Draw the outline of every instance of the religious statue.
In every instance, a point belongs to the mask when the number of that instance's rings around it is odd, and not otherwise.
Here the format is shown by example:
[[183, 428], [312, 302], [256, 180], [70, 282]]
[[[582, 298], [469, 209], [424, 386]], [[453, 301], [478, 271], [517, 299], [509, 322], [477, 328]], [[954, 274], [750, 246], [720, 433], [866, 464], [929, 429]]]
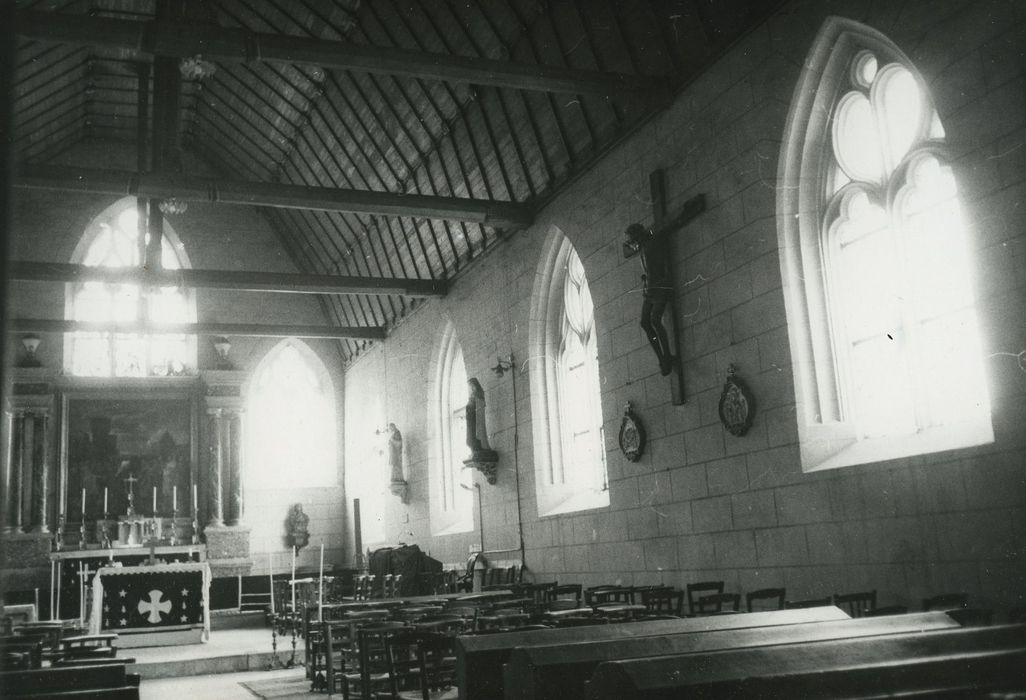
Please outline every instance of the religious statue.
[[466, 443], [472, 454], [463, 464], [479, 469], [491, 484], [496, 483], [496, 470], [498, 455], [488, 444], [487, 431], [485, 420], [485, 401], [483, 389], [476, 378], [469, 378], [468, 383], [468, 401], [465, 412], [466, 430]]
[[487, 432], [485, 420], [485, 401], [483, 389], [476, 378], [469, 378], [468, 383], [468, 391], [469, 395], [465, 413], [466, 429], [466, 442], [472, 453], [490, 450], [487, 438]]
[[292, 508], [287, 519], [287, 538], [291, 547], [293, 547], [297, 550], [306, 546], [309, 542], [309, 516], [304, 513], [300, 503], [296, 503]]
[[389, 437], [388, 440], [388, 462], [391, 472], [391, 481], [395, 483], [404, 481], [403, 470], [403, 436], [394, 423], [389, 423], [387, 428]]
[[670, 375], [677, 360], [673, 355], [667, 332], [662, 320], [666, 307], [672, 300], [673, 291], [670, 248], [666, 236], [654, 234], [652, 230], [636, 223], [626, 228], [626, 239], [623, 245], [626, 258], [640, 253], [643, 270], [643, 300], [640, 324], [656, 355], [661, 375]]

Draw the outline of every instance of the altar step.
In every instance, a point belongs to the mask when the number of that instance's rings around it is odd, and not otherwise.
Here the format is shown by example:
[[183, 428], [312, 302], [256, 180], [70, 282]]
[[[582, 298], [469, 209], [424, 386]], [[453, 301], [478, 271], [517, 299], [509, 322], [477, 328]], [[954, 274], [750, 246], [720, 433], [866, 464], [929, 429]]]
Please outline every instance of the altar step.
[[[267, 629], [241, 629], [213, 630], [208, 643], [158, 647], [124, 649], [118, 655], [135, 659], [135, 663], [128, 665], [128, 672], [140, 674], [142, 680], [268, 670], [273, 662], [271, 630]], [[291, 638], [278, 639], [277, 668], [284, 667], [292, 656]], [[299, 638], [295, 655], [296, 661], [302, 661], [304, 657], [303, 641]]]
[[210, 621], [212, 630], [247, 629], [266, 629], [269, 637], [270, 633], [266, 611], [262, 610], [215, 610], [211, 611]]

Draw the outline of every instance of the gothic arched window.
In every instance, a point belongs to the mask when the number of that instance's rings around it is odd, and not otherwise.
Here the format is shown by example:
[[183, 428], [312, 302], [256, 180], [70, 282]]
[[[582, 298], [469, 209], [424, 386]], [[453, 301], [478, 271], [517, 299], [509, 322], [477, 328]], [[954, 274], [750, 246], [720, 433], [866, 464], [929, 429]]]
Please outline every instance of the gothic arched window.
[[[65, 368], [68, 373], [80, 376], [119, 377], [163, 376], [185, 374], [195, 369], [196, 345], [195, 336], [154, 332], [142, 334], [107, 331], [80, 331], [65, 335]], [[143, 288], [136, 284], [88, 281], [67, 284], [66, 315], [70, 320], [97, 323], [145, 323], [156, 329], [162, 324], [177, 324], [195, 322], [195, 303], [191, 291], [176, 287]], [[72, 262], [95, 267], [122, 268], [139, 267], [145, 242], [140, 240], [136, 199], [130, 196], [114, 204], [92, 221], [75, 251]], [[161, 264], [166, 269], [178, 269], [190, 266], [185, 251], [169, 224], [165, 223], [162, 241]]]
[[473, 494], [469, 489], [472, 482], [469, 471], [464, 469], [463, 461], [470, 456], [466, 441], [466, 407], [468, 400], [468, 380], [462, 351], [453, 326], [449, 323], [444, 331], [435, 384], [435, 394], [433, 398], [436, 444], [432, 486], [432, 534], [448, 534], [473, 530]]
[[799, 83], [788, 123], [778, 197], [782, 267], [794, 365], [803, 469], [809, 470], [844, 466], [985, 443], [993, 439], [972, 285], [968, 233], [942, 125], [925, 84], [905, 55], [877, 31], [847, 20], [831, 17], [819, 35]]
[[304, 343], [295, 339], [288, 339], [281, 342], [264, 357], [254, 372], [247, 390], [245, 482], [248, 488], [319, 487], [337, 485], [337, 429], [334, 388], [327, 370], [315, 353]]
[[536, 479], [540, 515], [546, 515], [605, 506], [609, 504], [595, 323], [593, 303], [582, 262], [569, 240], [562, 233], [554, 232], [541, 262], [532, 306], [531, 369], [533, 422], [536, 448]]

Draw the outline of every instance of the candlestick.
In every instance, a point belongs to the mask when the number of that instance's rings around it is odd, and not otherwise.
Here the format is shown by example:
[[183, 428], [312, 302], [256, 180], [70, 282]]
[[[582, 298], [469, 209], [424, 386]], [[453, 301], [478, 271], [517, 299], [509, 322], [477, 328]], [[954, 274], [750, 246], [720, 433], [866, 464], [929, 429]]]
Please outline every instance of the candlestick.
[[276, 624], [274, 621], [275, 612], [274, 589], [272, 559], [270, 551], [268, 553], [268, 571], [270, 587], [270, 608], [272, 619], [272, 627]]
[[324, 545], [322, 541], [320, 548], [320, 565], [319, 588], [318, 611], [318, 622], [322, 621], [323, 597], [324, 558]]
[[293, 618], [296, 614], [295, 587], [296, 563], [296, 548], [294, 544], [292, 548], [291, 583], [291, 601], [292, 605], [291, 612]]

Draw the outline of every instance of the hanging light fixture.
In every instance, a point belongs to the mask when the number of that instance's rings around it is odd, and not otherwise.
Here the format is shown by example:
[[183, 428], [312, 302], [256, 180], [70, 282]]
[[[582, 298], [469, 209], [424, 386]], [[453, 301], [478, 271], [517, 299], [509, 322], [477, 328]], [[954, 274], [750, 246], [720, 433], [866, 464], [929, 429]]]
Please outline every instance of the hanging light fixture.
[[165, 199], [160, 200], [158, 206], [161, 212], [166, 215], [178, 215], [186, 213], [188, 209], [188, 204], [186, 201], [180, 200], [174, 197], [170, 197]]
[[182, 58], [179, 63], [179, 68], [182, 79], [189, 81], [201, 81], [212, 76], [216, 71], [216, 65], [210, 61], [204, 60], [200, 54], [190, 57]]

